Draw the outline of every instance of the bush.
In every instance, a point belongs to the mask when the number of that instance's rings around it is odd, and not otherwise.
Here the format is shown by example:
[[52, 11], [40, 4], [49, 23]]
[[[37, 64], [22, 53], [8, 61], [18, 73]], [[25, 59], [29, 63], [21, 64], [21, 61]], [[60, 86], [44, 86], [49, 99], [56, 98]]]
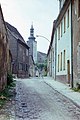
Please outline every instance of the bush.
[[76, 92], [80, 92], [80, 83], [76, 83], [76, 88], [74, 88], [72, 89]]
[[13, 74], [9, 73], [7, 75], [7, 85], [4, 90], [0, 92], [0, 108], [4, 106], [3, 105], [7, 102], [5, 101], [10, 100], [8, 99], [14, 95], [13, 91], [13, 87], [15, 87], [15, 85], [16, 85], [12, 75]]
[[80, 90], [80, 83], [75, 84], [77, 85], [77, 89]]
[[8, 73], [7, 76], [7, 84], [8, 88], [9, 86], [14, 87], [15, 85], [13, 77], [11, 73]]

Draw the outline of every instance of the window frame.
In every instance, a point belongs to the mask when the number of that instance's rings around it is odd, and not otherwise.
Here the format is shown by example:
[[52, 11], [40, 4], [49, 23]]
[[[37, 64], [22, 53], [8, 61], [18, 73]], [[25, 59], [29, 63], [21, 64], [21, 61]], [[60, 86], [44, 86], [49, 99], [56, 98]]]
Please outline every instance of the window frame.
[[60, 40], [60, 24], [58, 27], [58, 40]]
[[66, 31], [66, 16], [64, 16], [64, 34]]
[[59, 71], [59, 57], [60, 57], [58, 53], [58, 73]]
[[61, 56], [60, 67], [60, 71], [62, 71], [62, 53], [61, 51]]
[[70, 15], [69, 17], [70, 13], [69, 9], [68, 8], [67, 15], [67, 26], [69, 29], [69, 23], [70, 25], [69, 21]]
[[64, 56], [63, 60], [64, 58], [63, 66], [63, 70], [65, 70], [65, 66], [66, 60], [65, 62], [66, 58], [66, 50], [64, 50], [64, 54], [63, 52]]
[[61, 21], [61, 38], [63, 34], [63, 21]]

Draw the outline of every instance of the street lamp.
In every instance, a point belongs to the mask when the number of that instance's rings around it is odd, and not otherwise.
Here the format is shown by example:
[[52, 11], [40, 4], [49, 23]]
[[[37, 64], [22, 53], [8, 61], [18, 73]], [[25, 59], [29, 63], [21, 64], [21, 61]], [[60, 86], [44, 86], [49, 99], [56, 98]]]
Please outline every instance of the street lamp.
[[[52, 42], [49, 40], [49, 39], [42, 35], [36, 35], [36, 37], [41, 37], [45, 39], [50, 43]], [[53, 49], [52, 45], [48, 46], [51, 48], [52, 51]]]
[[[41, 37], [45, 39], [50, 43], [52, 42], [47, 38], [44, 36], [40, 35], [36, 35], [36, 37]], [[53, 46], [52, 45], [48, 46], [52, 49], [50, 50], [53, 50]]]
[[[36, 35], [36, 37], [41, 37], [45, 39], [50, 43], [52, 42], [47, 38], [44, 36], [40, 35]], [[50, 48], [53, 49], [53, 48], [50, 44]]]
[[50, 42], [50, 40], [44, 36], [40, 35], [36, 35], [36, 37], [41, 37], [45, 39]]

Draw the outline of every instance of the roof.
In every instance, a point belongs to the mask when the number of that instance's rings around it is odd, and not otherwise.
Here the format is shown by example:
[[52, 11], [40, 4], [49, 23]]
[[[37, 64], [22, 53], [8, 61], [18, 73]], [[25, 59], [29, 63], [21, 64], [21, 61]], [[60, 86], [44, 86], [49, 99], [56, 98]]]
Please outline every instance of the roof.
[[70, 4], [71, 0], [65, 0], [65, 1], [62, 8], [61, 9], [58, 16], [56, 20], [56, 27], [59, 25], [67, 9]]
[[11, 33], [18, 41], [20, 43], [27, 47], [29, 50], [29, 47], [26, 42], [25, 42], [23, 38], [19, 32], [15, 27], [11, 25], [7, 22], [5, 22], [6, 25], [8, 29]]
[[25, 42], [23, 38], [19, 32], [15, 27], [11, 25], [7, 22], [5, 22], [8, 29], [17, 37], [22, 41]]
[[53, 25], [51, 37], [51, 41], [49, 47], [47, 54], [47, 57], [49, 53], [52, 46], [54, 35], [55, 30], [55, 26], [56, 20], [54, 20]]
[[[2, 18], [3, 23], [6, 31], [7, 32], [6, 24], [5, 23], [3, 14], [1, 6], [1, 3], [0, 6], [0, 10]], [[6, 39], [7, 41], [8, 43], [8, 39]], [[7, 36], [6, 35], [6, 37], [7, 37]]]

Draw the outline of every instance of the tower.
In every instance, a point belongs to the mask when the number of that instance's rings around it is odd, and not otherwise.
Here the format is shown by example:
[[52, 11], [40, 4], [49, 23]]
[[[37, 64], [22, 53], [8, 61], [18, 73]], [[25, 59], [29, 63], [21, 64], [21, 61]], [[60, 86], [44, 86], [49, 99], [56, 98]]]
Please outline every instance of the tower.
[[37, 41], [35, 41], [36, 38], [34, 36], [34, 30], [33, 25], [32, 23], [30, 30], [30, 37], [29, 37], [27, 42], [30, 48], [29, 51], [29, 55], [31, 55], [32, 56], [35, 63], [37, 63]]

